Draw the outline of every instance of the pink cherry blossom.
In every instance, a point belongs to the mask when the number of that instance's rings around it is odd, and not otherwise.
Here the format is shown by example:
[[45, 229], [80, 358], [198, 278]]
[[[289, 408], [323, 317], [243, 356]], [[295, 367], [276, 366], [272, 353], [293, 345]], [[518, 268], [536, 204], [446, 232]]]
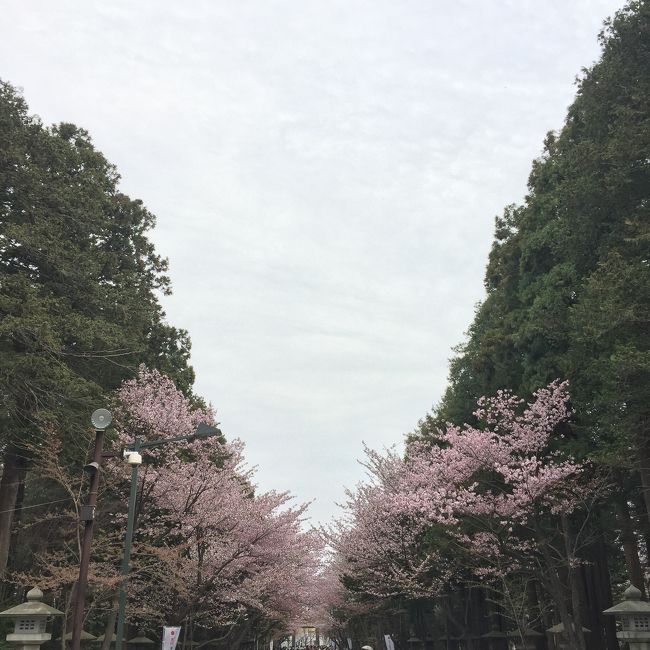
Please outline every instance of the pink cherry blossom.
[[[139, 515], [134, 557], [134, 574], [130, 589], [132, 606], [140, 609], [142, 616], [164, 616], [167, 621], [181, 621], [191, 610], [194, 624], [230, 628], [251, 617], [273, 622], [275, 626], [289, 626], [304, 615], [306, 608], [313, 607], [313, 596], [308, 587], [319, 570], [322, 543], [319, 536], [305, 526], [304, 517], [307, 505], [293, 505], [289, 493], [258, 492], [253, 482], [255, 472], [245, 465], [243, 442], [236, 439], [226, 442], [217, 437], [189, 442], [179, 442], [144, 451], [146, 460], [139, 473]], [[117, 393], [116, 425], [120, 442], [127, 445], [137, 436], [149, 440], [190, 435], [200, 422], [214, 423], [214, 410], [193, 408], [168, 377], [141, 367], [137, 378], [124, 383]], [[154, 589], [155, 604], [143, 596]], [[125, 468], [116, 467], [112, 471], [125, 473]]]
[[508, 563], [511, 568], [527, 558], [534, 563], [537, 551], [533, 525], [540, 517], [571, 513], [578, 505], [586, 492], [580, 481], [583, 465], [552, 450], [552, 440], [560, 424], [569, 418], [567, 383], [553, 382], [548, 387], [538, 390], [529, 404], [505, 390], [479, 400], [475, 415], [485, 427], [447, 425], [434, 442], [414, 442], [408, 445], [404, 459], [391, 450], [382, 454], [366, 449], [366, 464], [371, 480], [349, 493], [342, 518], [327, 533], [327, 539], [334, 552], [334, 562], [341, 574], [353, 579], [358, 590], [370, 596], [405, 595], [412, 597], [435, 594], [453, 574], [457, 564], [471, 565], [478, 579], [502, 575]]

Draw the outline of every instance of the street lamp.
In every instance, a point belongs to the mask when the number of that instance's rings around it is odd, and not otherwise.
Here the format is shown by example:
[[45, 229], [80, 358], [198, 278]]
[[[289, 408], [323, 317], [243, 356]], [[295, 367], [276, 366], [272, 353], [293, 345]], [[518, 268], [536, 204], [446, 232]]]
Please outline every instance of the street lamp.
[[85, 524], [80, 556], [79, 578], [77, 582], [73, 614], [72, 640], [71, 644], [72, 650], [80, 650], [86, 589], [87, 585], [91, 545], [94, 525], [95, 510], [99, 485], [103, 440], [105, 430], [110, 424], [112, 420], [111, 413], [106, 409], [96, 409], [90, 417], [95, 430], [95, 440], [93, 454], [93, 460], [83, 468], [90, 474], [90, 486], [87, 503], [81, 507], [80, 518]]
[[126, 587], [129, 571], [131, 549], [134, 526], [138, 469], [142, 462], [141, 450], [162, 446], [173, 442], [192, 441], [199, 439], [206, 439], [222, 433], [218, 428], [201, 422], [192, 434], [189, 435], [142, 442], [136, 435], [133, 442], [125, 448], [123, 453], [126, 460], [131, 467], [131, 476], [130, 493], [128, 506], [127, 525], [121, 571], [122, 578], [119, 589], [118, 611], [115, 650], [121, 650], [124, 629], [126, 601]]

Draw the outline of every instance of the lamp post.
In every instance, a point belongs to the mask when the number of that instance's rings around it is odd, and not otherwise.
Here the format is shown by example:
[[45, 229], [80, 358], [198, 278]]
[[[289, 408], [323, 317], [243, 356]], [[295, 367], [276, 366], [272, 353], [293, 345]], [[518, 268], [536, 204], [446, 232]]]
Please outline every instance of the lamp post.
[[134, 440], [124, 451], [124, 456], [127, 462], [131, 467], [131, 476], [130, 493], [128, 506], [127, 525], [121, 571], [122, 578], [119, 589], [117, 625], [115, 650], [121, 650], [124, 629], [126, 601], [126, 586], [130, 565], [130, 556], [134, 527], [138, 469], [142, 462], [141, 450], [165, 445], [173, 442], [192, 441], [198, 439], [205, 439], [217, 435], [221, 435], [221, 431], [217, 428], [201, 422], [192, 434], [188, 435], [143, 442], [136, 436]]
[[105, 409], [98, 409], [91, 414], [91, 421], [95, 429], [95, 440], [93, 454], [93, 460], [83, 468], [90, 474], [90, 486], [87, 504], [81, 507], [80, 519], [85, 522], [82, 545], [81, 544], [79, 575], [76, 588], [73, 616], [72, 640], [71, 644], [72, 650], [80, 650], [81, 639], [90, 554], [94, 524], [95, 512], [100, 476], [100, 470], [104, 432], [112, 420], [111, 413]]

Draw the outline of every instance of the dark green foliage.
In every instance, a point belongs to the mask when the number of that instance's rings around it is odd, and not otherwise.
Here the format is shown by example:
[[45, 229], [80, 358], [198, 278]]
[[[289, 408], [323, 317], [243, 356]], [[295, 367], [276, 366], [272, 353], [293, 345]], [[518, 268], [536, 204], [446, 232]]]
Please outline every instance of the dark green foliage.
[[[2, 457], [2, 478], [0, 482], [0, 576], [7, 562], [14, 507], [24, 499], [28, 504], [34, 496], [23, 486], [34, 450], [43, 444], [45, 431], [59, 439], [63, 465], [74, 469], [75, 477], [86, 457], [90, 436], [89, 414], [98, 407], [109, 405], [110, 391], [136, 372], [140, 362], [163, 371], [191, 398], [194, 375], [189, 363], [190, 342], [186, 332], [166, 324], [158, 296], [170, 292], [166, 260], [157, 255], [148, 235], [156, 220], [139, 200], [133, 200], [119, 191], [117, 170], [94, 147], [87, 132], [69, 123], [46, 128], [37, 117], [30, 116], [24, 99], [10, 84], [0, 82], [0, 453]], [[14, 569], [21, 559], [15, 554]]]
[[194, 375], [188, 365], [189, 343], [186, 333], [166, 325], [156, 294], [169, 291], [166, 261], [157, 255], [146, 235], [156, 221], [139, 200], [133, 200], [118, 191], [119, 175], [94, 146], [86, 132], [68, 123], [46, 129], [37, 118], [29, 116], [25, 102], [9, 84], [0, 84], [0, 294], [0, 392], [3, 406], [0, 427], [1, 440], [18, 442], [28, 432], [47, 427], [74, 426], [77, 411], [86, 414], [101, 401], [103, 390], [114, 388], [144, 360], [181, 379], [180, 383], [189, 394]]
[[[508, 206], [496, 221], [495, 236], [485, 275], [486, 298], [478, 307], [464, 343], [456, 349], [450, 364], [449, 385], [440, 403], [411, 436], [435, 441], [437, 430], [446, 422], [476, 424], [472, 415], [476, 399], [505, 388], [524, 396], [558, 378], [568, 378], [575, 413], [570, 426], [553, 444], [561, 451], [594, 461], [590, 467], [616, 484], [587, 526], [588, 541], [577, 553], [583, 560], [584, 593], [578, 595], [591, 629], [603, 629], [599, 613], [606, 607], [611, 589], [632, 580], [641, 586], [650, 505], [650, 218], [650, 1], [632, 1], [609, 22], [601, 34], [602, 58], [579, 78], [577, 94], [561, 131], [547, 135], [542, 156], [533, 162], [526, 199], [521, 206]], [[600, 633], [591, 635], [591, 647], [614, 647], [613, 630], [608, 628], [608, 642]]]
[[648, 437], [650, 380], [649, 349], [650, 259], [648, 224], [650, 220], [650, 2], [632, 2], [607, 24], [600, 36], [603, 49], [602, 60], [581, 75], [576, 96], [561, 132], [548, 134], [542, 156], [533, 163], [527, 198], [522, 206], [509, 206], [496, 221], [495, 237], [486, 273], [487, 298], [478, 308], [466, 340], [450, 363], [450, 385], [440, 405], [421, 425], [420, 433], [427, 435], [443, 421], [472, 422], [471, 410], [476, 399], [504, 387], [525, 395], [557, 378], [569, 378], [574, 402], [579, 453], [621, 460], [632, 443]]
[[[551, 513], [534, 521], [540, 549], [566, 550], [575, 564], [569, 570], [550, 554], [542, 572], [529, 565], [528, 549], [508, 567], [507, 582], [477, 581], [469, 571], [473, 560], [450, 552], [457, 565], [467, 567], [428, 608], [429, 615], [422, 626], [397, 597], [391, 602], [409, 617], [405, 624], [423, 640], [427, 635], [442, 642], [469, 632], [468, 648], [491, 627], [495, 636], [513, 627], [517, 602], [530, 626], [541, 631], [562, 618], [580, 619], [591, 630], [585, 646], [580, 638], [564, 640], [566, 647], [587, 647], [594, 650], [618, 649], [613, 619], [601, 615], [631, 582], [644, 590], [649, 543], [650, 466], [650, 0], [633, 0], [606, 25], [600, 36], [603, 57], [577, 81], [577, 94], [561, 131], [548, 134], [541, 157], [533, 162], [524, 204], [507, 206], [495, 224], [495, 235], [485, 275], [486, 297], [477, 309], [464, 343], [453, 350], [446, 393], [409, 438], [439, 445], [444, 423], [481, 425], [472, 415], [478, 398], [505, 389], [526, 397], [555, 379], [569, 379], [574, 417], [557, 432], [550, 449], [586, 460], [584, 479], [592, 481], [588, 493], [594, 500], [567, 518]], [[437, 551], [443, 543], [432, 527], [431, 547]], [[461, 529], [471, 530], [472, 520], [458, 522]], [[361, 623], [353, 619], [348, 629], [354, 633]], [[373, 621], [363, 613], [358, 619]]]

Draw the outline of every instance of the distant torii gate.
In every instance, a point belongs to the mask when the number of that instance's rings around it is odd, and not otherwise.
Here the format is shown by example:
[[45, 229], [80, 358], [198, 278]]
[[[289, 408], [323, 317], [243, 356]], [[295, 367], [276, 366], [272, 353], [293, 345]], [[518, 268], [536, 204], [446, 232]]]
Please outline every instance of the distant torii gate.
[[333, 647], [332, 640], [327, 637], [321, 637], [320, 628], [313, 625], [305, 624], [294, 630], [289, 640], [283, 643], [281, 647], [296, 649], [312, 647], [317, 648], [321, 646]]

